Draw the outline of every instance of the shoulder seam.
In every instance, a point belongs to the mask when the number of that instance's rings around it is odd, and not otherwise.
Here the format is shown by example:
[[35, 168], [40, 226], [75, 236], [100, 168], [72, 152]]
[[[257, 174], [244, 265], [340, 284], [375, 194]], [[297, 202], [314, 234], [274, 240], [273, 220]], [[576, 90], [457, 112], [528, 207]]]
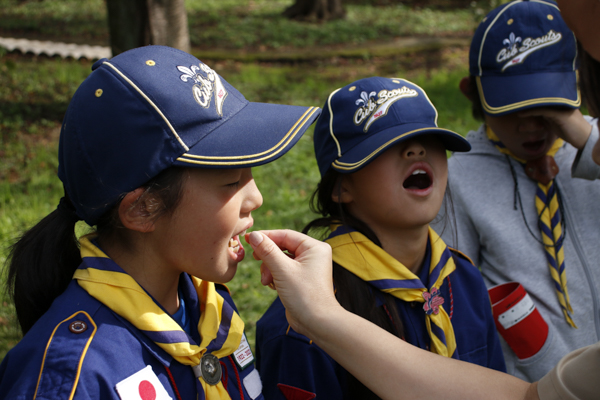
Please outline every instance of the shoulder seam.
[[90, 334], [81, 352], [78, 362], [77, 369], [70, 395], [69, 400], [73, 399], [80, 375], [82, 364], [88, 349], [94, 337], [97, 330], [97, 326], [93, 319], [86, 311], [81, 310], [74, 313], [57, 324], [52, 332], [45, 348], [39, 373], [34, 396], [33, 399], [35, 400], [37, 396], [43, 373], [46, 362], [46, 356], [56, 332], [61, 325], [76, 317], [79, 314], [84, 314], [93, 327], [93, 330]]

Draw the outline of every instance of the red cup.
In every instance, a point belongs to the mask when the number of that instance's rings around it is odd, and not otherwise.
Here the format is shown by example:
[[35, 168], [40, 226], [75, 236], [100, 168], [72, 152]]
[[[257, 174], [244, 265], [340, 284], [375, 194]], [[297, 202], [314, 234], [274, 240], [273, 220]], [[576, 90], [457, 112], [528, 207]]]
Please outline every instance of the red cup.
[[519, 282], [508, 282], [489, 289], [488, 291], [492, 305], [493, 314], [496, 326], [499, 333], [512, 349], [519, 359], [529, 358], [539, 352], [546, 341], [549, 329], [547, 324], [535, 306], [531, 298]]

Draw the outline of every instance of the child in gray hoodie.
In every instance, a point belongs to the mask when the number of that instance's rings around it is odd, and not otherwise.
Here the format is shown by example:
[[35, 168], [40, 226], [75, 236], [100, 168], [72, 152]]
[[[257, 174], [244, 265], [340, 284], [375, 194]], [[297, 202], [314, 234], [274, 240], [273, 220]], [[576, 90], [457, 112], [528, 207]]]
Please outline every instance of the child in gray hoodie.
[[445, 229], [442, 238], [469, 256], [479, 268], [490, 290], [497, 327], [500, 333], [508, 372], [527, 381], [539, 380], [568, 352], [600, 341], [600, 248], [596, 237], [600, 219], [597, 202], [600, 197], [599, 167], [592, 162], [591, 151], [598, 139], [598, 125], [579, 111], [581, 103], [576, 66], [576, 41], [553, 2], [541, 1], [515, 1], [498, 7], [488, 14], [475, 32], [470, 51], [470, 76], [461, 80], [460, 89], [473, 104], [474, 115], [485, 121], [478, 130], [469, 132], [467, 138], [472, 146], [471, 152], [453, 155], [449, 161], [449, 186], [456, 225]]

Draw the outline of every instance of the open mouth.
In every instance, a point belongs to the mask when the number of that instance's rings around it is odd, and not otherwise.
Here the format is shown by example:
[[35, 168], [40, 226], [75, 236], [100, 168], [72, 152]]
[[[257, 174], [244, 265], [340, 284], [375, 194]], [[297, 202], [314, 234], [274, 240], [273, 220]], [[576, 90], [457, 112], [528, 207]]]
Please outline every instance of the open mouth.
[[228, 246], [228, 252], [233, 261], [239, 262], [243, 260], [245, 255], [245, 251], [243, 246], [240, 241], [240, 236], [244, 236], [247, 230], [245, 230], [233, 236], [229, 239]]
[[523, 146], [527, 151], [534, 152], [538, 151], [542, 149], [545, 143], [545, 140], [539, 140], [535, 141], [523, 143]]
[[233, 250], [234, 253], [237, 253], [239, 251], [240, 247], [239, 235], [236, 235], [230, 239], [228, 245], [229, 248]]
[[415, 169], [412, 173], [403, 183], [403, 187], [407, 189], [420, 190], [429, 188], [432, 184], [432, 179], [426, 171], [422, 169]]

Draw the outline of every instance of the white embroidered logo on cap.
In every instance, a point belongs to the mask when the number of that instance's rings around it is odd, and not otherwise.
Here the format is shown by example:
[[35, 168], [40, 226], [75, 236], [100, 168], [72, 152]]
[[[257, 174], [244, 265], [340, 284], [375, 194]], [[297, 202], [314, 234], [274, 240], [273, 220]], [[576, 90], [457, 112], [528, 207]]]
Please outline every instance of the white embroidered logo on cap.
[[146, 367], [116, 384], [116, 389], [119, 395], [120, 399], [125, 400], [135, 399], [136, 400], [172, 400], [149, 364]]
[[[502, 68], [502, 71], [511, 66], [521, 64], [532, 53], [545, 47], [558, 43], [562, 38], [562, 33], [551, 30], [545, 35], [537, 38], [527, 38], [523, 40], [520, 36], [516, 36], [512, 31], [508, 37], [502, 41], [505, 46], [497, 55], [496, 60], [499, 64], [505, 62], [505, 64]], [[517, 45], [521, 43], [520, 47]]]
[[[177, 66], [178, 70], [184, 74], [179, 77], [183, 82], [187, 82], [191, 78], [195, 83], [193, 87], [193, 94], [196, 102], [205, 108], [209, 108], [213, 93], [215, 93], [215, 104], [217, 113], [222, 117], [223, 115], [223, 104], [225, 99], [228, 94], [223, 85], [218, 74], [205, 64], [200, 63], [199, 66], [193, 65], [189, 68], [182, 66]], [[206, 77], [199, 73], [199, 71], [203, 71], [206, 75]]]
[[381, 117], [385, 116], [392, 104], [402, 98], [418, 96], [418, 92], [414, 89], [410, 89], [404, 86], [402, 88], [390, 90], [381, 90], [377, 95], [378, 99], [373, 99], [376, 95], [374, 91], [368, 94], [365, 91], [361, 92], [360, 98], [355, 101], [356, 105], [361, 106], [356, 111], [354, 115], [354, 122], [356, 125], [360, 125], [367, 120], [363, 129], [365, 133], [367, 132], [373, 122]]

